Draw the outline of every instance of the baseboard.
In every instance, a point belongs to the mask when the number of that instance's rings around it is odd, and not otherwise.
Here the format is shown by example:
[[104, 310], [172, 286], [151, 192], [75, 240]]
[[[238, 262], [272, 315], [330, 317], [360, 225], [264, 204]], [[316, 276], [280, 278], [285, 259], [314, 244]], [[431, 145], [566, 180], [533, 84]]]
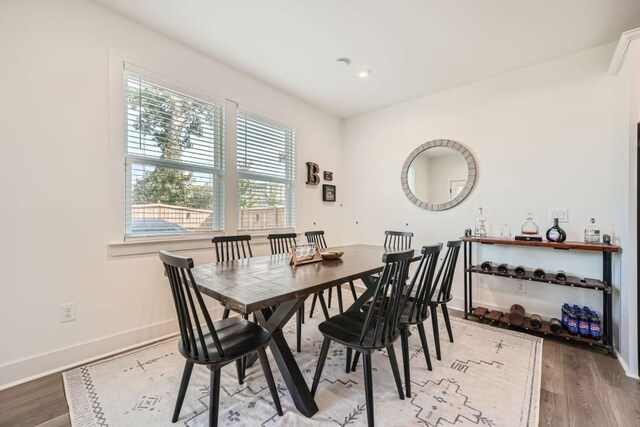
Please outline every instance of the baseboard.
[[[41, 377], [62, 371], [106, 357], [175, 336], [178, 332], [177, 319], [171, 319], [147, 326], [58, 349], [45, 353], [10, 362], [0, 366], [0, 391]], [[221, 318], [223, 309], [219, 306], [210, 310], [211, 316], [215, 318]]]
[[629, 367], [623, 358], [619, 353], [617, 349], [614, 348], [614, 351], [619, 362], [624, 371], [626, 376], [635, 379], [640, 379], [640, 377], [636, 374], [634, 374], [631, 372]]

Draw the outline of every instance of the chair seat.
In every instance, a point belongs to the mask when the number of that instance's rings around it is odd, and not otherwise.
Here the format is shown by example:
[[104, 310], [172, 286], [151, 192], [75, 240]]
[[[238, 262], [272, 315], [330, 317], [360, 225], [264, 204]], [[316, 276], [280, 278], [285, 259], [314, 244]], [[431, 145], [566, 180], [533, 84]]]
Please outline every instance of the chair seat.
[[440, 288], [436, 288], [433, 294], [433, 300], [429, 303], [432, 305], [436, 305], [449, 303], [452, 299], [453, 297], [452, 295], [448, 295], [448, 297], [444, 298], [440, 298]]
[[[212, 337], [206, 325], [202, 326], [202, 329], [207, 350], [209, 356], [208, 360], [200, 351], [197, 357], [191, 357], [184, 347], [184, 342], [180, 340], [178, 347], [183, 356], [194, 363], [203, 364], [225, 364], [233, 361], [266, 345], [270, 338], [270, 333], [265, 329], [257, 324], [241, 318], [229, 318], [212, 322], [220, 342], [224, 356], [221, 357], [215, 345]], [[196, 345], [200, 348], [200, 343]]]
[[366, 313], [358, 311], [349, 311], [334, 316], [323, 322], [319, 326], [320, 332], [325, 336], [344, 345], [357, 350], [374, 350], [388, 347], [391, 344], [399, 337], [399, 331], [397, 328], [391, 340], [382, 340], [383, 332], [380, 327], [374, 340], [373, 341], [374, 328], [370, 326], [363, 342], [365, 344], [360, 344], [360, 336], [364, 326], [366, 317]]

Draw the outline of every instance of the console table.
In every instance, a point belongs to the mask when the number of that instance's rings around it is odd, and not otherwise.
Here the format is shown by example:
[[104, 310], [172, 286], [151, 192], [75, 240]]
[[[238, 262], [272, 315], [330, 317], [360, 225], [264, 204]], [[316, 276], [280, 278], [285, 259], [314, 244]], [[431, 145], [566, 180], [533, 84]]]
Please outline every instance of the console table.
[[[491, 323], [503, 325], [526, 332], [532, 332], [568, 340], [576, 341], [585, 344], [606, 349], [610, 355], [613, 354], [612, 327], [612, 254], [620, 251], [619, 246], [599, 244], [590, 244], [579, 242], [566, 242], [560, 243], [540, 241], [517, 241], [513, 239], [490, 237], [481, 238], [473, 237], [462, 237], [464, 244], [464, 315], [466, 319], [470, 316], [490, 321]], [[507, 316], [487, 316], [488, 310], [482, 307], [474, 307], [473, 302], [473, 274], [483, 274], [514, 279], [545, 283], [553, 285], [575, 287], [602, 292], [602, 298], [601, 339], [594, 339], [577, 335], [572, 335], [564, 329], [561, 334], [552, 334], [548, 322], [544, 321], [542, 327], [538, 329], [531, 328], [530, 319], [525, 317], [524, 323], [520, 326], [510, 324]], [[575, 277], [568, 277], [566, 281], [559, 281], [550, 273], [541, 278], [535, 277], [529, 269], [524, 276], [516, 276], [514, 269], [509, 269], [505, 274], [497, 271], [483, 271], [480, 266], [473, 265], [473, 244], [494, 245], [509, 245], [518, 246], [524, 249], [534, 247], [546, 248], [558, 250], [594, 251], [602, 253], [602, 280], [594, 279], [583, 279]]]

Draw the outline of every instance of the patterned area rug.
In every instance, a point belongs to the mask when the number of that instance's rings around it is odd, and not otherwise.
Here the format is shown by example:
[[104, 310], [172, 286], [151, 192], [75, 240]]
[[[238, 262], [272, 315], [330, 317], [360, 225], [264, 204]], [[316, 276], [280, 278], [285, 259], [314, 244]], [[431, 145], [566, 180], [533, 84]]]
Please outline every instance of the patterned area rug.
[[[376, 424], [382, 426], [424, 425], [429, 426], [538, 426], [542, 346], [541, 338], [452, 318], [455, 343], [449, 343], [441, 318], [442, 361], [436, 361], [430, 321], [426, 324], [434, 371], [427, 370], [417, 330], [410, 336], [412, 397], [399, 400], [386, 352], [379, 352], [373, 356], [373, 376]], [[65, 390], [73, 426], [172, 426], [171, 418], [185, 360], [177, 351], [176, 338], [64, 373]], [[299, 426], [318, 425], [357, 426], [366, 425], [366, 413], [361, 362], [356, 372], [344, 373], [346, 350], [336, 343], [331, 346], [316, 398], [320, 411], [310, 419], [301, 415], [293, 404], [275, 363], [271, 358], [271, 365], [280, 394], [284, 415], [278, 418], [258, 362], [248, 370], [245, 385], [238, 385], [234, 363], [222, 369], [219, 424], [226, 426]], [[206, 426], [208, 421], [209, 370], [196, 364], [177, 425]], [[310, 386], [323, 339], [317, 328], [322, 314], [317, 314], [303, 325], [303, 351], [294, 355]], [[295, 323], [292, 319], [285, 332], [290, 345], [295, 344]], [[401, 364], [401, 348], [399, 340], [395, 346], [398, 359]]]

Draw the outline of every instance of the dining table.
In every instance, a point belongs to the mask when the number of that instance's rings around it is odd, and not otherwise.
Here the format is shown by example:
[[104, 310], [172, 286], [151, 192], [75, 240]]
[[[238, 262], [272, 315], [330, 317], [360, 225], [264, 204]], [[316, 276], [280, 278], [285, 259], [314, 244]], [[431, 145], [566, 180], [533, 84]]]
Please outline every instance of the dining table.
[[[308, 296], [347, 282], [360, 279], [367, 288], [347, 310], [357, 310], [372, 297], [375, 291], [375, 280], [372, 276], [383, 270], [382, 256], [391, 250], [382, 246], [358, 244], [330, 248], [326, 250], [343, 252], [342, 258], [334, 260], [328, 260], [300, 265], [289, 265], [290, 254], [263, 256], [197, 265], [192, 269], [193, 277], [201, 293], [221, 302], [225, 307], [242, 314], [255, 314], [258, 323], [271, 333], [269, 347], [293, 401], [299, 411], [307, 417], [311, 417], [319, 410], [283, 333], [284, 327]], [[327, 317], [326, 307], [322, 304]]]

